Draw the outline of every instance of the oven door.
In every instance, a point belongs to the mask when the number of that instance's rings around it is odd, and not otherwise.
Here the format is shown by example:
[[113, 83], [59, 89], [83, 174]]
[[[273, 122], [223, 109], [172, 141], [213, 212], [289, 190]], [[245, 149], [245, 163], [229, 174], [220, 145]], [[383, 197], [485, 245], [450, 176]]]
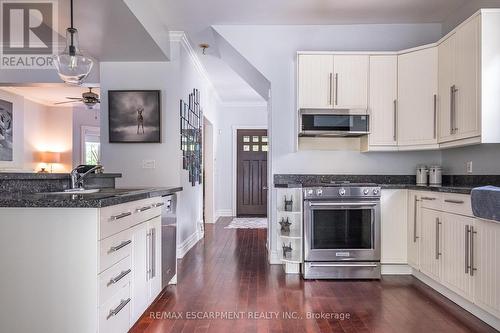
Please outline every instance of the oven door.
[[380, 261], [380, 201], [336, 202], [306, 200], [304, 207], [304, 254], [305, 261]]

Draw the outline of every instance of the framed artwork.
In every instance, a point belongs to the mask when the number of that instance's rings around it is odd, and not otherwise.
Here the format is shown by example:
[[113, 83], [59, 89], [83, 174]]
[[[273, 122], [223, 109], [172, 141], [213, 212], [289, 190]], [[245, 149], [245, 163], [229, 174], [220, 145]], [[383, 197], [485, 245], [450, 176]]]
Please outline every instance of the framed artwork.
[[161, 119], [160, 90], [108, 90], [109, 143], [161, 143]]
[[13, 162], [13, 145], [14, 141], [13, 132], [13, 103], [0, 99], [0, 162]]
[[187, 103], [180, 99], [180, 147], [183, 153], [183, 169], [188, 171], [189, 181], [193, 187], [197, 183], [202, 184], [202, 124], [203, 114], [200, 103], [200, 94], [197, 89], [193, 89], [193, 93], [189, 94], [189, 98]]

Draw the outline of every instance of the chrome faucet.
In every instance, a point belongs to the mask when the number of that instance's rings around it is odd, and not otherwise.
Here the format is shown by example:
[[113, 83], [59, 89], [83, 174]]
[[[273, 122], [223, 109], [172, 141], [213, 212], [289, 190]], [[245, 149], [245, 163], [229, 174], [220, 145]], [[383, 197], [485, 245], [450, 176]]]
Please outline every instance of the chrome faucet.
[[102, 170], [102, 165], [96, 165], [84, 173], [80, 175], [78, 171], [85, 167], [85, 166], [81, 165], [73, 169], [70, 174], [71, 178], [71, 189], [83, 188], [84, 186], [84, 181], [87, 176], [93, 172], [97, 170]]

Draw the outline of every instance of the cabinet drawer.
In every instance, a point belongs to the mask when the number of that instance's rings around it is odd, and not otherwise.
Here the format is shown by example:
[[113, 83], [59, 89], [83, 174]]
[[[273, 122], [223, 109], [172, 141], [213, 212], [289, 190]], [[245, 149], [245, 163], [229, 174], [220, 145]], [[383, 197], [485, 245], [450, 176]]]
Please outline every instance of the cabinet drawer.
[[102, 305], [99, 309], [99, 333], [127, 333], [131, 325], [130, 322], [131, 301], [130, 294], [130, 285], [128, 285], [123, 288], [107, 302]]
[[471, 203], [470, 195], [452, 194], [442, 194], [442, 198], [443, 210], [450, 213], [468, 216], [473, 216], [472, 210]]
[[129, 256], [100, 274], [99, 277], [99, 304], [102, 304], [109, 300], [112, 296], [116, 294], [123, 288], [130, 284], [132, 272], [131, 257]]
[[437, 210], [441, 210], [442, 208], [441, 194], [428, 191], [430, 192], [424, 192], [420, 195], [421, 205], [423, 208], [427, 208]]
[[99, 250], [100, 254], [99, 265], [99, 272], [102, 272], [109, 268], [123, 259], [131, 255], [132, 243], [132, 235], [130, 230], [126, 230], [117, 234], [106, 239], [100, 241], [99, 244], [100, 249]]

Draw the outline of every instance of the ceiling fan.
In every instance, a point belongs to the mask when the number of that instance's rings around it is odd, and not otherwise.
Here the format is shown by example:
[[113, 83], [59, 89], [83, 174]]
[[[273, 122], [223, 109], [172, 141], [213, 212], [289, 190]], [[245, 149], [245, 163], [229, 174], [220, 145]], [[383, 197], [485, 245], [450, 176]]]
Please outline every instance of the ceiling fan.
[[93, 108], [97, 105], [96, 104], [100, 103], [99, 95], [93, 92], [92, 91], [93, 87], [89, 87], [89, 91], [87, 92], [82, 93], [82, 97], [65, 97], [71, 101], [68, 101], [55, 103], [55, 105], [65, 104], [78, 102], [82, 102], [87, 108], [88, 109], [95, 109]]

